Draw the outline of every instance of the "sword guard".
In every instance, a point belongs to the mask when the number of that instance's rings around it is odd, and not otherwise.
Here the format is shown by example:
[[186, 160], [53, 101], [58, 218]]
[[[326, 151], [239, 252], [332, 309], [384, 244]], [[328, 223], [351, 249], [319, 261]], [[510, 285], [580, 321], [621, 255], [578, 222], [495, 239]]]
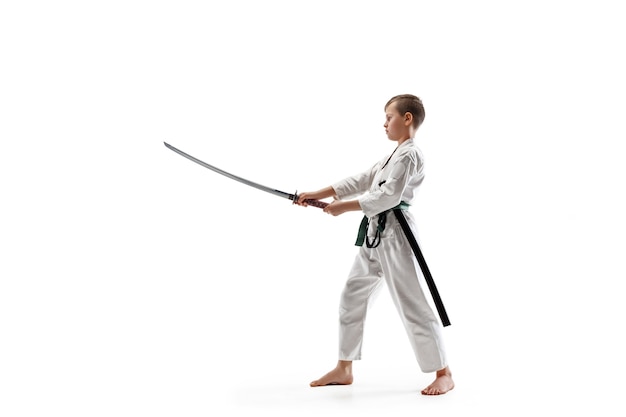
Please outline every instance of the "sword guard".
[[[303, 201], [311, 206], [317, 207], [322, 209], [326, 207], [329, 203], [324, 202], [320, 200], [312, 199], [307, 199]], [[294, 205], [298, 198], [297, 190], [294, 195], [293, 203]]]

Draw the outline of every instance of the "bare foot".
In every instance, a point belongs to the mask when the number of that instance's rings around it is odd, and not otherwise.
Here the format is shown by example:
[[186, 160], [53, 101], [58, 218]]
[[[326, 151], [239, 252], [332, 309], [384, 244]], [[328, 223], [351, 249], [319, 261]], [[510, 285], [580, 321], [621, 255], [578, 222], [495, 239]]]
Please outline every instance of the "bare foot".
[[441, 395], [446, 393], [454, 388], [454, 383], [451, 376], [451, 373], [448, 367], [444, 368], [444, 369], [437, 371], [436, 378], [434, 382], [420, 392], [424, 395]]
[[319, 379], [312, 382], [310, 384], [311, 387], [315, 387], [333, 385], [348, 385], [352, 384], [353, 380], [352, 371], [352, 361], [339, 361], [336, 367], [332, 370]]

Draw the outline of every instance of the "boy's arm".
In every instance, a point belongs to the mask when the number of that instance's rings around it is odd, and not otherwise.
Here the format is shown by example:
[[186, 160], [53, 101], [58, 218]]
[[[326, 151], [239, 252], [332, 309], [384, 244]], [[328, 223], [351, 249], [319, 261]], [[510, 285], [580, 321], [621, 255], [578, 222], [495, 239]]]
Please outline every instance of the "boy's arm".
[[333, 187], [329, 186], [314, 192], [305, 192], [298, 195], [298, 199], [295, 203], [303, 206], [307, 206], [305, 200], [312, 199], [320, 200], [325, 198], [332, 197], [336, 199], [323, 209], [325, 212], [335, 216], [342, 214], [349, 211], [360, 211], [361, 207], [358, 200], [350, 200], [346, 201], [336, 200], [337, 196]]
[[402, 201], [402, 197], [409, 182], [417, 173], [417, 161], [413, 155], [408, 154], [404, 155], [398, 155], [398, 159], [395, 160], [389, 175], [383, 183], [381, 183], [377, 189], [359, 198], [359, 202], [363, 211], [366, 216], [370, 217], [396, 206]]
[[336, 183], [332, 184], [332, 186], [336, 193], [338, 199], [347, 199], [354, 198], [368, 191], [373, 180], [377, 166], [381, 163], [379, 162], [366, 171], [361, 173], [344, 179]]
[[321, 200], [332, 196], [335, 200], [326, 207], [324, 211], [335, 216], [350, 211], [358, 211], [362, 210], [361, 206], [358, 200], [338, 200], [341, 198], [350, 198], [361, 194], [367, 191], [374, 175], [375, 169], [380, 162], [368, 170], [360, 174], [345, 179], [332, 185], [313, 192], [305, 192], [298, 195], [298, 199], [294, 203], [303, 206], [308, 206], [304, 201], [310, 199]]

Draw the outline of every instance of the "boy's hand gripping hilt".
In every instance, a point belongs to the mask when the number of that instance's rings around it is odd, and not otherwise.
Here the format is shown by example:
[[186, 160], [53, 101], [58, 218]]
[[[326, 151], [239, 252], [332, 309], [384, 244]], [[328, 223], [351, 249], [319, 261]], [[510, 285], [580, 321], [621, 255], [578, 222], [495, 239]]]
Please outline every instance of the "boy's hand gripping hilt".
[[[312, 199], [305, 199], [304, 201], [307, 205], [312, 206], [323, 209], [324, 208], [330, 204], [320, 200]], [[295, 204], [298, 199], [298, 196], [297, 191], [294, 195], [293, 203]]]

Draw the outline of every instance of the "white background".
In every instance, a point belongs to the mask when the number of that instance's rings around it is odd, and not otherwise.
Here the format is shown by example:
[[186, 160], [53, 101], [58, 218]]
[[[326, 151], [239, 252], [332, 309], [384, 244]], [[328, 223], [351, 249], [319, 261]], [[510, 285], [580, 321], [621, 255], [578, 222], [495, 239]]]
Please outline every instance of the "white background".
[[[0, 415], [7, 416], [381, 415], [459, 414], [522, 415], [573, 411], [622, 416], [623, 331], [624, 179], [623, 159], [625, 94], [623, 40], [626, 35], [617, 1], [432, 2], [420, 1], [272, 1], [154, 1], [4, 1], [0, 7], [0, 191]], [[361, 171], [394, 149], [382, 131], [384, 102], [400, 92], [420, 95], [428, 116], [416, 138], [426, 158], [426, 180], [413, 210], [418, 216], [423, 249], [453, 323], [444, 332], [457, 388], [447, 396], [429, 399], [417, 394], [433, 377], [420, 373], [387, 293], [383, 291], [367, 322], [364, 360], [356, 364], [354, 386], [312, 389], [307, 384], [330, 369], [336, 361], [336, 315], [339, 294], [356, 250], [353, 243], [361, 215], [354, 212], [335, 218], [227, 180], [167, 150], [163, 141], [233, 173], [288, 192], [314, 190]]]

